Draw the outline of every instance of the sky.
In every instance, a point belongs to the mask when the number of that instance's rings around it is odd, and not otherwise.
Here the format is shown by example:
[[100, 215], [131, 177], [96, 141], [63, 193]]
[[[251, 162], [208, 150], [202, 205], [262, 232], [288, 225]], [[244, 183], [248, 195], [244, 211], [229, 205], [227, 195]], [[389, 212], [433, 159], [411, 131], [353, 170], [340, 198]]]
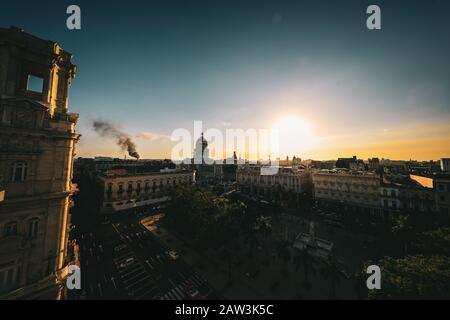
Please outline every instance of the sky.
[[[277, 125], [284, 128], [281, 156], [294, 155], [303, 159], [331, 159], [356, 155], [364, 160], [370, 157], [427, 160], [450, 156], [450, 1], [443, 0], [427, 1], [312, 1], [215, 1], [43, 1], [1, 1], [0, 27], [16, 26], [39, 37], [55, 41], [64, 49], [73, 54], [73, 61], [77, 66], [77, 77], [73, 81], [69, 99], [69, 111], [81, 114], [77, 129], [82, 136], [77, 146], [77, 156], [89, 157], [98, 155], [123, 157], [124, 153], [113, 140], [98, 135], [92, 128], [95, 120], [110, 121], [132, 137], [142, 158], [170, 158], [174, 142], [170, 141], [171, 132], [181, 127], [193, 132], [194, 120], [202, 121], [204, 129], [215, 128], [269, 129]], [[381, 30], [368, 30], [366, 26], [366, 7], [375, 3], [381, 8]], [[81, 30], [67, 30], [66, 25], [66, 7], [76, 3], [81, 9]]]

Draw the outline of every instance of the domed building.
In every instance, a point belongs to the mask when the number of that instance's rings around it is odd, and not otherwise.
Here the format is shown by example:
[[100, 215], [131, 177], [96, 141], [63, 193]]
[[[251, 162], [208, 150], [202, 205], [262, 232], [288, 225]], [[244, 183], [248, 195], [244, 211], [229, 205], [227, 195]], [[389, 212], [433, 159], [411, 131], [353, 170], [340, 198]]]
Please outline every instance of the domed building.
[[[204, 137], [202, 132], [201, 136], [196, 142], [194, 153], [194, 157], [193, 162], [195, 164], [202, 164], [209, 163], [211, 162], [207, 160], [213, 160], [209, 158], [209, 154], [208, 143]], [[207, 161], [204, 160], [206, 159]]]
[[[225, 160], [216, 161], [209, 156], [208, 142], [204, 137], [203, 132], [200, 137], [197, 139], [194, 150], [192, 162], [193, 168], [195, 171], [195, 181], [201, 185], [212, 183], [215, 183], [227, 181], [235, 181], [236, 163], [229, 165], [225, 164]], [[236, 156], [234, 153], [234, 159]]]

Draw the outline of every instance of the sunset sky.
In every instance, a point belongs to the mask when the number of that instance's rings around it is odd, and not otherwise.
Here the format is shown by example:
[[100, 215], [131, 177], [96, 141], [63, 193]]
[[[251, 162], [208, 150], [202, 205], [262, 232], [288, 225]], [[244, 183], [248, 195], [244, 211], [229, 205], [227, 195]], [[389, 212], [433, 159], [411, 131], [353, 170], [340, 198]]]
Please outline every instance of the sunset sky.
[[[193, 130], [193, 120], [202, 120], [205, 128], [269, 129], [287, 119], [296, 119], [283, 138], [291, 146], [299, 142], [298, 149], [283, 152], [303, 158], [328, 159], [348, 156], [427, 160], [450, 156], [450, 1], [305, 1], [110, 1], [76, 1], [82, 12], [82, 30], [70, 31], [65, 27], [66, 7], [73, 2], [57, 1], [52, 4], [2, 2], [0, 18], [2, 28], [14, 25], [42, 38], [54, 40], [73, 55], [78, 72], [70, 93], [69, 110], [81, 114], [77, 130], [83, 135], [77, 146], [77, 156], [124, 156], [114, 142], [97, 135], [92, 128], [92, 122], [99, 119], [113, 122], [133, 137], [143, 158], [169, 158], [173, 144], [170, 140], [171, 132], [179, 127]], [[381, 7], [382, 30], [371, 31], [366, 28], [366, 7], [375, 3]]]

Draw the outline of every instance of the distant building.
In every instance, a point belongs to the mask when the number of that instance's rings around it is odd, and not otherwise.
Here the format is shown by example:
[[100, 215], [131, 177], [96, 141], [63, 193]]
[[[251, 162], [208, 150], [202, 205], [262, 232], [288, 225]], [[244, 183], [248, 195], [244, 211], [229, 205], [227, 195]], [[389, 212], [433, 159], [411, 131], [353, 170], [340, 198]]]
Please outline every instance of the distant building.
[[314, 191], [314, 198], [320, 205], [337, 207], [348, 213], [365, 214], [379, 218], [384, 218], [383, 213], [380, 209], [380, 188], [381, 184], [379, 175], [374, 173], [358, 171], [352, 171], [344, 169], [336, 169], [334, 170], [322, 170], [314, 173], [312, 178]]
[[368, 161], [368, 166], [369, 170], [378, 170], [380, 167], [380, 162], [379, 158], [369, 158]]
[[422, 212], [427, 213], [431, 213], [436, 211], [435, 191], [433, 185], [433, 180], [427, 177], [400, 175], [390, 175], [365, 171], [355, 171], [343, 169], [337, 169], [333, 170], [324, 170], [313, 173], [314, 198], [321, 205], [331, 207], [345, 214], [347, 213], [366, 214], [376, 219], [387, 219], [400, 213], [418, 213]]
[[236, 180], [237, 157], [235, 151], [232, 158], [221, 160], [215, 160], [209, 157], [208, 143], [202, 133], [200, 137], [196, 142], [194, 153], [194, 157], [191, 159], [186, 159], [176, 166], [180, 169], [195, 170], [195, 182], [200, 185], [224, 183], [234, 183]]
[[440, 166], [442, 171], [445, 172], [449, 173], [450, 171], [450, 158], [441, 158], [440, 161]]
[[307, 168], [318, 169], [330, 169], [330, 170], [335, 168], [336, 162], [335, 160], [328, 160], [322, 161], [309, 159], [308, 160], [304, 160], [301, 164], [306, 166]]
[[194, 175], [193, 171], [176, 171], [164, 169], [159, 172], [130, 173], [125, 169], [115, 169], [99, 174], [96, 178], [97, 190], [100, 200], [100, 214], [108, 214], [125, 210], [143, 208], [167, 201], [169, 188], [178, 185], [189, 185], [193, 183]]
[[76, 129], [78, 115], [68, 111], [68, 93], [76, 68], [71, 61], [71, 54], [63, 50], [57, 43], [37, 38], [16, 28], [5, 29], [0, 28], [0, 179], [0, 193], [5, 197], [0, 203], [0, 299], [54, 299], [62, 297], [68, 265], [73, 262], [70, 247], [68, 247], [68, 230], [70, 222], [69, 209], [74, 188], [71, 183], [75, 145], [79, 138]]
[[357, 162], [358, 161], [356, 156], [354, 156], [350, 158], [338, 158], [335, 165], [336, 168], [341, 168], [350, 169], [350, 166], [356, 164]]
[[175, 168], [175, 164], [171, 161], [167, 159], [161, 160], [144, 160], [112, 158], [106, 157], [84, 158], [78, 157], [74, 162], [74, 173], [77, 175], [82, 175], [94, 176], [99, 173], [114, 169], [127, 169], [128, 171], [137, 173], [141, 172], [158, 171], [161, 169], [167, 168], [171, 169]]
[[436, 208], [433, 188], [427, 188], [408, 176], [401, 176], [385, 175], [383, 179], [380, 190], [381, 208], [385, 214], [394, 215], [401, 212], [402, 213], [428, 213], [435, 212]]
[[288, 155], [285, 160], [278, 160], [278, 165], [282, 167], [288, 167], [301, 165], [302, 161], [301, 162], [301, 158], [298, 158], [294, 155], [292, 159], [289, 159]]
[[436, 204], [438, 209], [441, 214], [450, 215], [450, 174], [436, 174], [434, 178], [434, 186], [435, 190]]
[[279, 167], [275, 175], [262, 175], [261, 170], [265, 167], [258, 165], [240, 165], [237, 170], [237, 187], [242, 192], [263, 197], [268, 200], [279, 200], [284, 193], [298, 196], [310, 190], [311, 186], [311, 173], [309, 170], [302, 167]]
[[411, 175], [412, 180], [413, 179], [423, 186], [433, 190], [436, 206], [438, 212], [444, 215], [450, 215], [450, 174], [446, 173], [436, 173], [432, 175]]

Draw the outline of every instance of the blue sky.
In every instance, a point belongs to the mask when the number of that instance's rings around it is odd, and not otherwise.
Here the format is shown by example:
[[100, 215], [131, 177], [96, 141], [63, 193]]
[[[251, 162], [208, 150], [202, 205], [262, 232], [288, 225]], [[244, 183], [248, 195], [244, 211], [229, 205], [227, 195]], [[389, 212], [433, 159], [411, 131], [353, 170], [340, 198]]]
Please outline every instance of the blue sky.
[[[57, 42], [74, 56], [77, 72], [70, 94], [70, 110], [81, 115], [78, 129], [83, 136], [78, 147], [78, 156], [99, 154], [122, 155], [112, 141], [103, 141], [91, 128], [92, 120], [99, 118], [114, 122], [135, 138], [142, 155], [156, 158], [170, 155], [170, 142], [165, 139], [143, 139], [142, 132], [166, 136], [179, 127], [192, 129], [194, 120], [203, 120], [205, 127], [268, 128], [280, 117], [293, 115], [306, 120], [313, 128], [318, 144], [302, 152], [304, 158], [324, 159], [351, 155], [425, 159], [449, 156], [450, 84], [450, 1], [431, 1], [143, 1], [80, 1], [4, 2], [0, 14], [1, 27], [15, 25], [34, 35]], [[66, 7], [70, 4], [79, 4], [82, 14], [82, 30], [71, 31], [65, 27]], [[372, 3], [381, 7], [382, 30], [370, 31], [366, 27], [366, 9]]]

